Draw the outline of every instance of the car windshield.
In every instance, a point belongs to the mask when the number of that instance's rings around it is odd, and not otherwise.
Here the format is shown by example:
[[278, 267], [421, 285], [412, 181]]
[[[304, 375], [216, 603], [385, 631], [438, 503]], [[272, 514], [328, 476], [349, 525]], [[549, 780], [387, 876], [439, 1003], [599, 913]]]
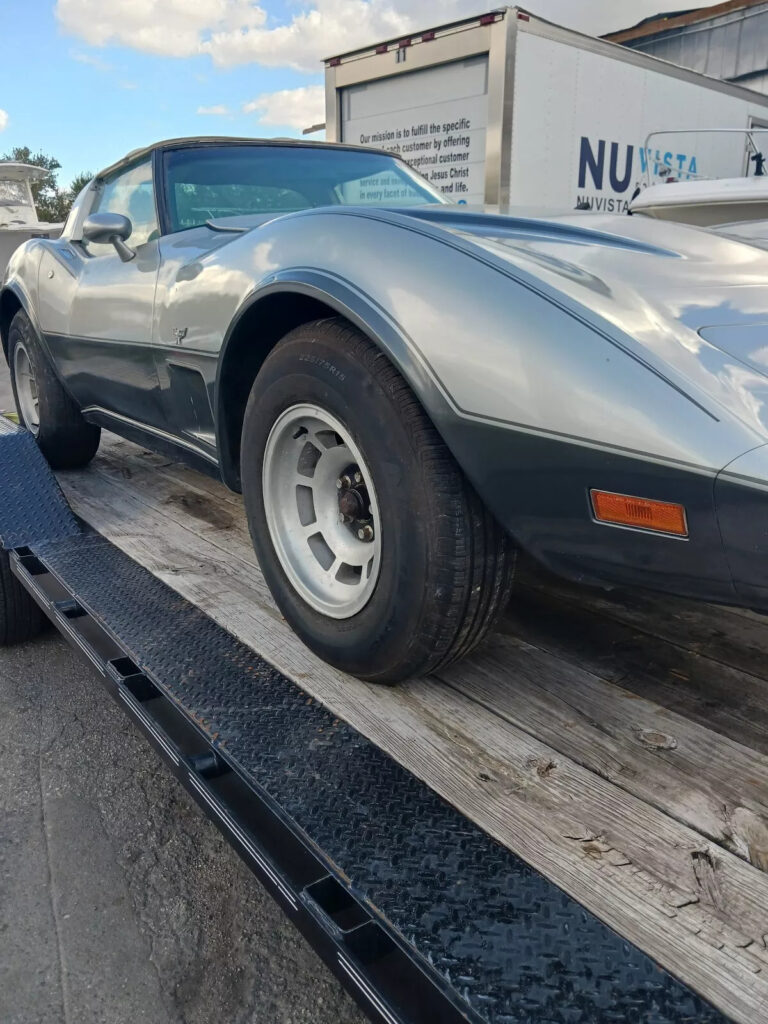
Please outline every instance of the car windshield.
[[171, 150], [164, 155], [165, 179], [172, 232], [201, 225], [213, 218], [282, 213], [329, 205], [403, 206], [443, 203], [444, 199], [420, 176], [401, 160], [379, 153], [328, 147], [272, 146], [243, 144]]

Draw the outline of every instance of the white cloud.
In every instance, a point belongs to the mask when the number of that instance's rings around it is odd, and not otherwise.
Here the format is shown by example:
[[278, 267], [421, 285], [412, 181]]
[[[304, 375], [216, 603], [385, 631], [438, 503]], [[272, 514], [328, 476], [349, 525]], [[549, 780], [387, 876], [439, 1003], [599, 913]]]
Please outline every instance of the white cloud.
[[324, 121], [325, 117], [325, 91], [322, 85], [309, 86], [263, 94], [243, 105], [243, 113], [256, 113], [260, 124], [286, 126], [299, 130]]
[[57, 0], [55, 11], [62, 28], [93, 46], [121, 44], [143, 52], [164, 56], [187, 57], [200, 53], [205, 39], [215, 32], [248, 32], [265, 25], [266, 12], [251, 0], [108, 0]]
[[267, 12], [253, 0], [109, 0], [56, 0], [56, 14], [63, 29], [94, 46], [120, 44], [151, 54], [179, 57], [208, 53], [217, 66], [230, 66], [251, 62], [272, 66], [288, 66], [305, 71], [319, 71], [322, 57], [477, 11], [483, 0], [309, 0], [286, 24], [267, 24]]
[[7, 127], [9, 121], [9, 117], [8, 113], [4, 110], [0, 108], [0, 133]]
[[478, 0], [393, 0], [315, 0], [286, 24], [241, 32], [229, 30], [214, 31], [201, 45], [201, 50], [208, 53], [216, 65], [225, 66], [254, 62], [267, 66], [288, 66], [297, 70], [315, 72], [320, 70], [322, 58], [404, 33], [410, 30], [458, 17], [477, 10]]
[[[218, 67], [253, 62], [268, 66], [288, 66], [302, 71], [319, 72], [321, 58], [491, 9], [491, 0], [303, 0], [297, 13], [282, 24], [275, 24], [256, 0], [56, 0], [56, 14], [63, 29], [93, 46], [117, 44], [152, 54], [181, 58], [207, 53]], [[645, 16], [680, 6], [680, 0], [561, 0], [526, 0], [525, 6], [536, 14], [587, 33], [603, 33], [632, 25]], [[698, 0], [706, 6], [718, 0]]]
[[126, 90], [134, 90], [138, 88], [138, 83], [133, 81], [127, 80], [123, 80], [119, 82], [120, 88]]
[[230, 116], [230, 110], [226, 105], [218, 104], [220, 105], [204, 106], [197, 107], [197, 115], [223, 116]]
[[69, 55], [76, 61], [92, 67], [100, 71], [109, 71], [113, 69], [112, 65], [108, 64], [96, 55], [79, 52], [73, 52]]

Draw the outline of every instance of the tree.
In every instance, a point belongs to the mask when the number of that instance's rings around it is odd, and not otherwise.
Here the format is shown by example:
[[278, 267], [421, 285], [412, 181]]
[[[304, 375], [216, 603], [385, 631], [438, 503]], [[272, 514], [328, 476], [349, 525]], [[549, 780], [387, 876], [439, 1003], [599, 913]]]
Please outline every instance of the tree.
[[69, 186], [70, 200], [70, 205], [77, 197], [82, 189], [91, 181], [94, 176], [91, 172], [80, 172], [72, 181]]
[[31, 183], [33, 197], [40, 220], [56, 223], [65, 220], [73, 201], [92, 175], [81, 173], [74, 179], [69, 189], [59, 189], [57, 173], [61, 166], [59, 161], [41, 151], [33, 154], [29, 147], [14, 147], [11, 151], [0, 157], [0, 161], [10, 161], [24, 163], [45, 168], [47, 173], [37, 181]]

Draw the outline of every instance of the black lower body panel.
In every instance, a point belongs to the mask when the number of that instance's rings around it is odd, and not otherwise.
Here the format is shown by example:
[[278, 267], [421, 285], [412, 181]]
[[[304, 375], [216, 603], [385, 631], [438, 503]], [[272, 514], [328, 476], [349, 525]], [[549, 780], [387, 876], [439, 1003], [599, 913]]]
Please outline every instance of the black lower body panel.
[[[98, 535], [71, 525], [44, 540], [38, 523], [27, 542], [22, 525], [0, 506], [0, 537], [11, 546], [14, 571], [60, 629], [95, 664], [108, 689], [136, 721], [179, 778], [370, 1015], [385, 1024], [450, 1024], [464, 1020], [494, 1024], [589, 1024], [645, 1021], [713, 1024], [723, 1016], [510, 851], [493, 840], [420, 781], [193, 606]], [[0, 428], [0, 468], [23, 451], [27, 477], [49, 472], [23, 444], [9, 454]], [[49, 473], [52, 507], [65, 502]]]

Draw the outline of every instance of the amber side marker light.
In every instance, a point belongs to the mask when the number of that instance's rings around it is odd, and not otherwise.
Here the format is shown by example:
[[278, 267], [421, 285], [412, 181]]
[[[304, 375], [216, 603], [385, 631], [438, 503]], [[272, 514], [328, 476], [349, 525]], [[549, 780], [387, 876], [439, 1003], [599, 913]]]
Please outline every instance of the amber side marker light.
[[680, 537], [687, 537], [688, 533], [685, 510], [682, 505], [609, 492], [591, 490], [590, 494], [595, 518], [598, 522], [647, 530]]

